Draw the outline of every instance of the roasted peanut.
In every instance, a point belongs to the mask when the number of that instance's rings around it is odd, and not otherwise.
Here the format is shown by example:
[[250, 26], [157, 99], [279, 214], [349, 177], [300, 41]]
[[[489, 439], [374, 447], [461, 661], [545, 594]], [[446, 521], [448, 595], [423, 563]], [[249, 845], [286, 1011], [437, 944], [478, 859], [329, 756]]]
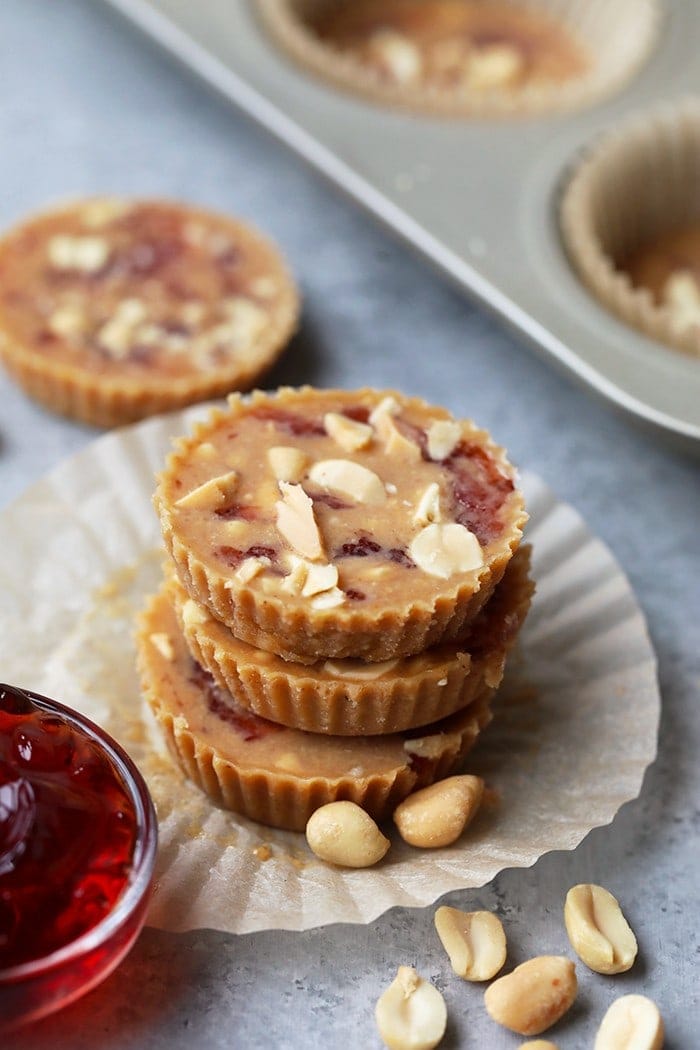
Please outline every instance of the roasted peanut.
[[444, 1035], [447, 1019], [447, 1011], [443, 996], [433, 985], [426, 981], [411, 967], [400, 966], [394, 981], [384, 992], [376, 1003], [375, 1017], [380, 1036], [389, 1050], [431, 1050], [438, 1045]]
[[642, 995], [625, 995], [613, 1002], [604, 1017], [596, 1037], [594, 1050], [660, 1050], [663, 1044], [664, 1034], [663, 1022], [656, 1004]]
[[443, 945], [449, 956], [453, 970], [458, 976], [470, 981], [488, 981], [497, 974], [505, 963], [507, 950], [505, 934], [501, 923], [497, 916], [488, 911], [465, 912], [449, 907], [443, 906], [437, 909], [434, 919], [437, 932]]
[[393, 819], [403, 839], [411, 845], [423, 848], [436, 848], [450, 845], [459, 837], [478, 811], [485, 785], [481, 778], [469, 775], [460, 775], [447, 778], [414, 793], [404, 800], [394, 812]]
[[632, 966], [637, 956], [637, 941], [623, 914], [616, 898], [602, 887], [592, 884], [581, 884], [571, 888], [567, 894], [564, 911], [565, 924], [572, 947], [584, 964], [594, 971], [603, 974], [615, 974], [628, 971]]
[[311, 850], [322, 860], [342, 866], [358, 868], [369, 867], [383, 858], [390, 846], [390, 841], [382, 834], [374, 820], [359, 806], [349, 801], [338, 801], [322, 806], [311, 815], [306, 827], [306, 837]]
[[573, 1004], [577, 991], [577, 984], [574, 965], [568, 958], [555, 956], [542, 956], [530, 960], [520, 965], [511, 973], [498, 979], [485, 992], [485, 1006], [493, 1020], [519, 1034], [527, 1036], [536, 1035], [546, 1030], [559, 1020]]

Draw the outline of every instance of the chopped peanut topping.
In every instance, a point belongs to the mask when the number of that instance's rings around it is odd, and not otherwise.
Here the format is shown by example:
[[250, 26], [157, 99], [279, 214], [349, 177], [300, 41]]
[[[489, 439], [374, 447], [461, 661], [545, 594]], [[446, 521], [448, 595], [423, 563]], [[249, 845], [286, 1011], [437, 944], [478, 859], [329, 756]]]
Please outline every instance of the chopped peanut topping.
[[176, 506], [188, 509], [213, 509], [222, 504], [236, 489], [238, 482], [238, 475], [235, 470], [228, 473], [209, 480], [176, 501]]
[[423, 529], [413, 540], [409, 549], [412, 558], [419, 567], [428, 574], [445, 579], [458, 572], [467, 572], [480, 568], [483, 564], [483, 553], [476, 537], [466, 527], [453, 522], [444, 524], [432, 524]]
[[73, 304], [66, 304], [57, 308], [50, 316], [48, 326], [51, 331], [59, 337], [68, 338], [82, 334], [85, 330], [87, 323], [87, 318], [83, 309]]
[[376, 407], [372, 411], [369, 417], [369, 423], [374, 426], [385, 416], [394, 416], [400, 413], [400, 407], [395, 397], [388, 395], [382, 399]]
[[279, 481], [298, 482], [302, 477], [307, 461], [307, 456], [299, 449], [289, 446], [273, 446], [268, 451], [268, 461], [274, 475]]
[[275, 503], [277, 522], [277, 528], [284, 538], [298, 554], [313, 561], [319, 560], [323, 555], [321, 536], [315, 519], [312, 501], [300, 485], [279, 481], [279, 487], [283, 498]]
[[378, 475], [372, 471], [352, 461], [339, 459], [340, 460], [325, 460], [315, 464], [309, 472], [310, 479], [322, 487], [345, 495], [360, 503], [375, 504], [383, 503], [386, 499], [386, 491]]
[[184, 604], [182, 608], [182, 615], [183, 621], [186, 627], [201, 625], [211, 619], [207, 611], [198, 603], [189, 598]]
[[367, 424], [361, 423], [339, 413], [328, 412], [324, 417], [324, 425], [327, 433], [347, 452], [352, 452], [366, 447], [373, 438], [373, 428]]
[[409, 461], [418, 462], [421, 458], [421, 451], [418, 445], [402, 434], [391, 415], [383, 414], [378, 416], [375, 426], [379, 438], [384, 442], [385, 450], [388, 455], [401, 457]]
[[441, 420], [433, 422], [427, 433], [428, 453], [432, 461], [441, 461], [447, 458], [455, 449], [461, 439], [461, 427], [457, 422], [448, 420]]
[[175, 654], [172, 642], [169, 636], [163, 632], [155, 632], [150, 635], [150, 640], [155, 647], [166, 660], [170, 662], [174, 660]]
[[311, 600], [311, 604], [314, 609], [322, 610], [333, 608], [345, 603], [346, 599], [345, 593], [337, 587], [336, 587], [315, 596]]
[[438, 483], [431, 483], [426, 489], [421, 498], [413, 518], [414, 523], [420, 526], [426, 526], [433, 523], [438, 523], [442, 520], [440, 506], [440, 489]]
[[470, 53], [467, 72], [470, 86], [481, 89], [504, 87], [514, 83], [522, 74], [524, 67], [524, 59], [520, 50], [507, 44], [494, 44], [487, 47], [479, 48]]
[[369, 41], [370, 51], [397, 83], [403, 84], [416, 81], [421, 75], [423, 64], [420, 51], [409, 38], [394, 30], [386, 28], [379, 29], [373, 33]]
[[108, 259], [110, 250], [108, 242], [101, 237], [89, 236], [82, 236], [56, 235], [48, 241], [48, 253], [49, 261], [54, 268], [60, 270], [72, 270], [84, 273], [91, 273], [99, 271], [104, 266]]
[[329, 565], [309, 564], [307, 569], [306, 578], [301, 592], [303, 596], [310, 597], [331, 591], [337, 587], [338, 579], [338, 569], [333, 565]]
[[244, 584], [248, 583], [262, 572], [265, 568], [269, 568], [271, 564], [270, 558], [264, 556], [253, 556], [245, 559], [234, 573], [234, 577], [240, 582]]

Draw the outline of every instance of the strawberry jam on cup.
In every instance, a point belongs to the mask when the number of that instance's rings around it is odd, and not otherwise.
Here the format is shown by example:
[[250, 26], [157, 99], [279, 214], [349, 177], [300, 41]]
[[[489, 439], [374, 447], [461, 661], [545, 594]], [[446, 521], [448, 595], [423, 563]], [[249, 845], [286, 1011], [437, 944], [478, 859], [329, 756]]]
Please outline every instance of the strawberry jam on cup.
[[149, 897], [157, 844], [157, 825], [153, 805], [141, 775], [124, 751], [95, 724], [50, 699], [6, 685], [0, 685], [0, 1033], [45, 1015], [74, 1000], [107, 976], [129, 950], [142, 926]]

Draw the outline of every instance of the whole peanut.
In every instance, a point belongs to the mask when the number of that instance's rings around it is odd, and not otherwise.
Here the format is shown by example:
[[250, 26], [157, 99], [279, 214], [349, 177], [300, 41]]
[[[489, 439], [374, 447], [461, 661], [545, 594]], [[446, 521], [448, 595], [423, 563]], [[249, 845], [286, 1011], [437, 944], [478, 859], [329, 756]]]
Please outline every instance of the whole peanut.
[[495, 981], [485, 992], [486, 1009], [494, 1021], [523, 1036], [537, 1035], [549, 1028], [564, 1015], [574, 1002], [578, 990], [574, 964], [568, 958], [555, 956], [542, 956], [530, 960], [520, 965], [511, 973]]
[[652, 1000], [640, 995], [626, 995], [613, 1002], [604, 1017], [596, 1037], [594, 1050], [661, 1050], [664, 1037], [664, 1028], [662, 1018], [656, 1005]]
[[632, 967], [637, 955], [637, 941], [623, 914], [616, 898], [603, 887], [592, 884], [581, 884], [571, 888], [567, 894], [564, 911], [565, 924], [572, 947], [584, 964], [594, 971], [603, 974], [615, 974], [628, 971]]
[[338, 801], [322, 806], [311, 815], [306, 827], [306, 835], [309, 846], [320, 859], [337, 865], [358, 868], [369, 867], [383, 858], [390, 846], [390, 841], [382, 834], [374, 820], [362, 808], [350, 801]]
[[394, 811], [393, 819], [403, 839], [411, 845], [421, 848], [437, 848], [449, 845], [456, 841], [477, 813], [483, 795], [484, 783], [481, 778], [469, 775], [459, 775], [445, 779], [409, 795]]

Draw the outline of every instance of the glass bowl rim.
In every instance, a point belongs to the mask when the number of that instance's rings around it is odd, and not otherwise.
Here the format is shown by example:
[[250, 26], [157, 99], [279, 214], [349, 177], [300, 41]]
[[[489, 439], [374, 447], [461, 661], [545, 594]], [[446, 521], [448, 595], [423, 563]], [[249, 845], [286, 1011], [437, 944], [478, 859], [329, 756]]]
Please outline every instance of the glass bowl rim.
[[155, 808], [149, 791], [141, 772], [125, 750], [109, 733], [83, 714], [53, 699], [32, 690], [0, 682], [0, 695], [5, 690], [20, 691], [49, 713], [58, 714], [87, 734], [114, 763], [125, 788], [135, 807], [137, 832], [130, 873], [125, 887], [109, 912], [95, 925], [75, 939], [50, 953], [17, 965], [0, 969], [0, 984], [16, 984], [25, 979], [37, 977], [74, 960], [107, 942], [136, 909], [150, 889], [158, 846], [158, 829]]

